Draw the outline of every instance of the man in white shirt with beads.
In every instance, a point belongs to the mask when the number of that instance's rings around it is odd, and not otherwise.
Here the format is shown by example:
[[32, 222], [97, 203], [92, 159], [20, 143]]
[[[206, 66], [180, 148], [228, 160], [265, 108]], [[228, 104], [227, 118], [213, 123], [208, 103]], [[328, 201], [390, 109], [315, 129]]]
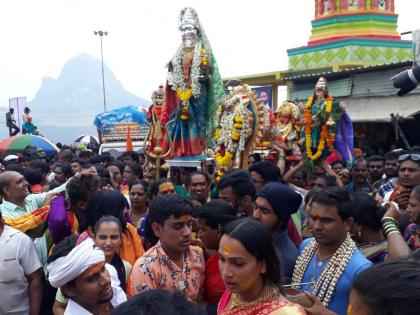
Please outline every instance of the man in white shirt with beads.
[[[309, 219], [308, 223], [314, 237], [304, 241], [300, 248], [300, 254], [295, 266], [292, 283], [296, 284], [303, 283], [294, 287], [312, 293], [332, 311], [340, 315], [345, 315], [348, 307], [352, 281], [361, 272], [371, 266], [371, 262], [364, 257], [350, 237], [349, 232], [353, 223], [351, 215], [351, 206], [349, 193], [345, 189], [334, 187], [330, 187], [314, 195], [309, 206]], [[310, 307], [306, 310], [312, 313]]]

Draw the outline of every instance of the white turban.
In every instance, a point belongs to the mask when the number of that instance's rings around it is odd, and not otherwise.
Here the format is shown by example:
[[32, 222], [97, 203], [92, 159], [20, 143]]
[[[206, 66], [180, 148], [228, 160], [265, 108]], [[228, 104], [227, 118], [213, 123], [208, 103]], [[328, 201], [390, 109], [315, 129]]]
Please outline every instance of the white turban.
[[88, 238], [71, 250], [69, 254], [50, 263], [47, 267], [49, 275], [48, 279], [51, 285], [56, 288], [59, 288], [71, 281], [75, 279], [86, 270], [90, 267], [101, 262], [105, 262], [105, 256], [102, 250], [96, 247], [92, 239]]

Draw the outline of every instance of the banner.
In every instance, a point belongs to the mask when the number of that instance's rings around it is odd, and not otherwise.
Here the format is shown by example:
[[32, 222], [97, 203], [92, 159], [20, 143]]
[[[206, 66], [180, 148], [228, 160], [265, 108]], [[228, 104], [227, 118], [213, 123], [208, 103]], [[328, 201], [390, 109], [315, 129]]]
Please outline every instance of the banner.
[[272, 103], [273, 105], [272, 98], [272, 86], [270, 85], [267, 86], [253, 87], [252, 86], [252, 90], [257, 94], [258, 99], [260, 99], [267, 108], [272, 109]]
[[26, 97], [15, 97], [17, 98], [13, 98], [9, 99], [9, 109], [12, 108], [14, 109], [14, 115], [13, 115], [16, 122], [16, 125], [21, 129], [22, 120], [22, 116], [24, 112], [24, 108], [27, 107], [27, 102]]

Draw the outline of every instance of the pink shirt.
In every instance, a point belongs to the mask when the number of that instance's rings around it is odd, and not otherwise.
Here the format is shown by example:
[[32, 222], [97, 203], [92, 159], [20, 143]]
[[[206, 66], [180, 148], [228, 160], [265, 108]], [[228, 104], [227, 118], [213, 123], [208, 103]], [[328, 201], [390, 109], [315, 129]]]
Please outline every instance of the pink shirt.
[[134, 265], [131, 273], [129, 286], [130, 290], [130, 294], [135, 295], [151, 289], [163, 289], [171, 291], [182, 291], [185, 296], [191, 300], [197, 302], [202, 299], [202, 289], [204, 280], [205, 262], [202, 250], [198, 247], [189, 246], [189, 249], [185, 252], [182, 269], [177, 266], [166, 254], [159, 242], [147, 251], [143, 256], [138, 259]]

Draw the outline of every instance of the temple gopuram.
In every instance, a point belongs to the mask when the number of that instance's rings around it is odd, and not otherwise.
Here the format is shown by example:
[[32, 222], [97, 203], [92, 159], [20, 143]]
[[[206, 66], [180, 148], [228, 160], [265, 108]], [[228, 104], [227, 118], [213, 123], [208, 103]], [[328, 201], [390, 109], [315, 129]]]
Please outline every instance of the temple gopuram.
[[420, 144], [419, 134], [420, 118], [420, 88], [403, 97], [396, 96], [398, 90], [393, 87], [391, 77], [412, 66], [413, 55], [412, 40], [402, 40], [397, 30], [399, 16], [395, 12], [394, 0], [314, 0], [314, 18], [311, 22], [312, 26], [311, 36], [305, 46], [287, 49], [289, 70], [241, 76], [233, 78], [224, 78], [225, 82], [240, 82], [255, 86], [271, 85], [273, 90], [273, 105], [277, 104], [278, 86], [287, 86], [287, 99], [305, 103], [313, 91], [313, 87], [321, 75], [327, 79], [330, 94], [346, 104], [346, 109], [353, 121], [355, 132], [355, 145], [361, 147], [368, 143], [375, 148], [388, 148], [394, 144], [404, 147]]
[[312, 22], [312, 33], [307, 46], [287, 50], [289, 61], [289, 70], [296, 71], [307, 69], [320, 69], [334, 66], [335, 71], [351, 66], [365, 66], [394, 63], [412, 60], [412, 42], [402, 40], [397, 30], [398, 15], [394, 11], [394, 0], [377, 0], [371, 1], [361, 0], [357, 1], [315, 0], [315, 18]]

